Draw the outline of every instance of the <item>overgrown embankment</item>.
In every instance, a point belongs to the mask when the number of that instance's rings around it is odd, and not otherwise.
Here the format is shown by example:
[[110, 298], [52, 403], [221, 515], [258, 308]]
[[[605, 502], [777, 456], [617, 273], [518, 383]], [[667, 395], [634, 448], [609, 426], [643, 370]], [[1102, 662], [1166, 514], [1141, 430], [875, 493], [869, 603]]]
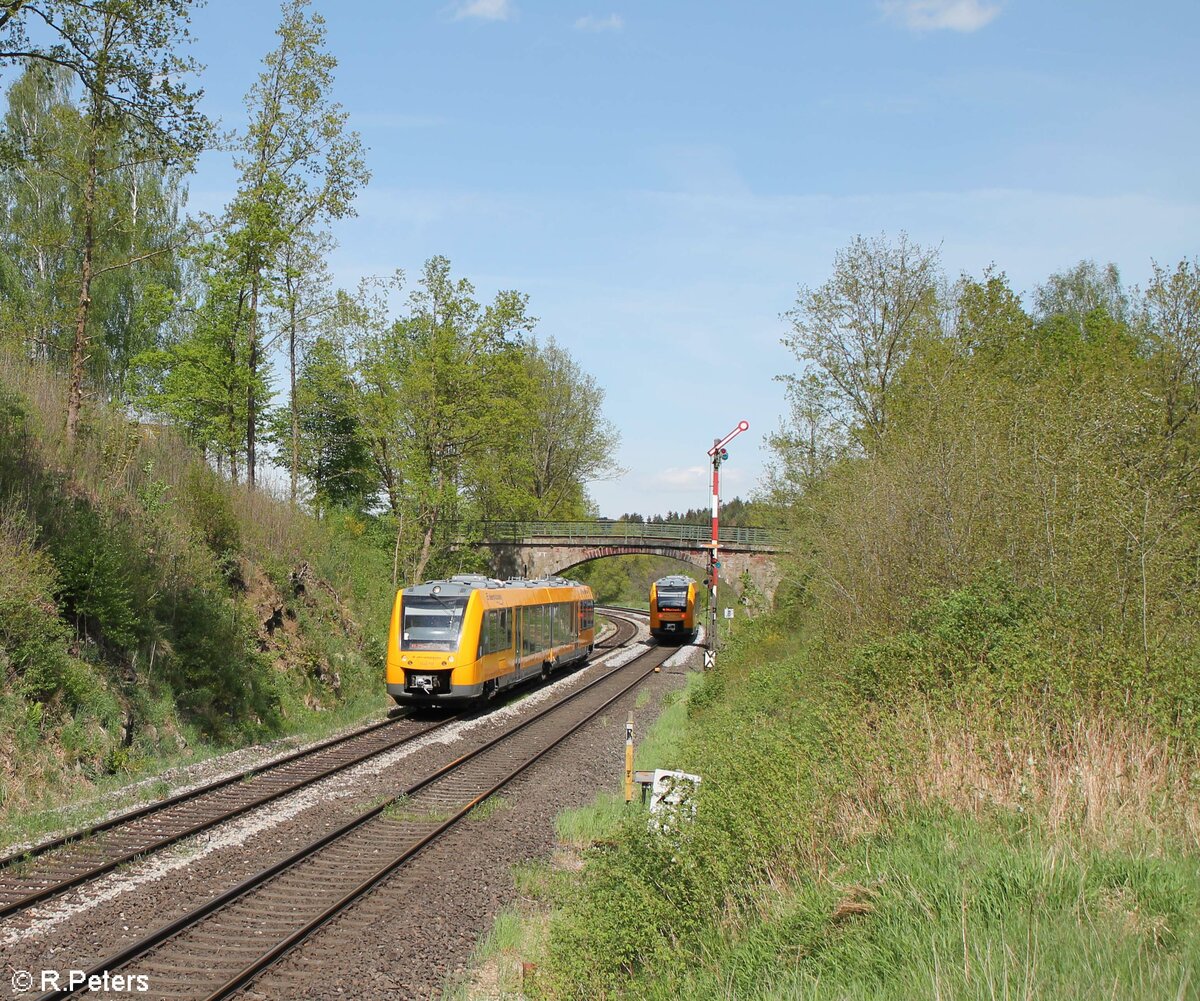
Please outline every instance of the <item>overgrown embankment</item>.
[[0, 817], [85, 792], [109, 776], [137, 772], [166, 757], [319, 726], [330, 710], [361, 713], [379, 700], [380, 657], [390, 603], [391, 567], [386, 550], [358, 537], [370, 530], [365, 522], [327, 520], [323, 525], [269, 496], [232, 487], [171, 433], [132, 422], [115, 409], [90, 409], [78, 448], [67, 448], [60, 431], [63, 385], [43, 368], [0, 358], [0, 800]]
[[744, 627], [712, 673], [690, 691], [683, 743], [669, 762], [703, 776], [697, 815], [668, 835], [651, 832], [640, 812], [595, 843], [578, 875], [553, 880], [545, 894], [556, 906], [543, 941], [527, 947], [537, 969], [526, 990], [550, 998], [728, 998], [1093, 997], [1099, 984], [1111, 996], [1146, 998], [1199, 996], [1200, 812], [1196, 672], [1136, 683], [1119, 698], [1115, 680], [1069, 673], [1053, 640], [1045, 604], [998, 575], [930, 599], [893, 638], [861, 645], [841, 663], [779, 614]]

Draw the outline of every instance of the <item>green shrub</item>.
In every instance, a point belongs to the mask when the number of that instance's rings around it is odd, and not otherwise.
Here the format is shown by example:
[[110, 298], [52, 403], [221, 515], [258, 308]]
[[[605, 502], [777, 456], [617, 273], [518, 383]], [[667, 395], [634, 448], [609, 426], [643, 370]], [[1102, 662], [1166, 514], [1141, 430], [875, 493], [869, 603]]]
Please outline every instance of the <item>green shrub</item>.
[[[679, 751], [679, 766], [702, 775], [695, 818], [666, 835], [648, 829], [644, 812], [634, 812], [611, 845], [589, 854], [579, 893], [568, 901], [551, 922], [547, 989], [559, 997], [621, 996], [622, 985], [644, 968], [661, 968], [678, 949], [686, 955], [699, 948], [709, 923], [750, 904], [754, 889], [780, 859], [793, 859], [813, 837], [823, 806], [845, 779], [835, 761], [849, 749], [841, 719], [843, 704], [810, 663], [792, 648], [788, 657], [755, 659], [752, 671], [726, 648], [717, 669], [691, 688], [688, 699], [688, 727]], [[752, 626], [754, 634], [779, 653], [778, 623]]]
[[57, 596], [67, 614], [73, 617], [82, 632], [121, 650], [133, 650], [146, 632], [146, 624], [135, 609], [142, 606], [132, 584], [131, 570], [138, 562], [124, 532], [114, 526], [104, 524], [94, 509], [84, 501], [76, 501], [60, 510], [58, 530], [50, 542], [58, 572]]
[[241, 531], [234, 509], [228, 485], [203, 463], [192, 463], [188, 468], [180, 494], [180, 504], [188, 519], [197, 528], [208, 547], [218, 556], [238, 551], [241, 547]]
[[870, 701], [904, 697], [914, 689], [932, 697], [961, 695], [973, 689], [998, 693], [1016, 690], [1039, 690], [1055, 685], [1055, 655], [1049, 641], [1052, 634], [1046, 613], [1036, 594], [1018, 588], [1003, 569], [993, 569], [962, 589], [930, 595], [925, 605], [912, 616], [907, 630], [865, 645], [854, 654], [847, 679], [858, 695]]
[[902, 632], [863, 645], [851, 655], [846, 678], [855, 695], [871, 703], [903, 702], [916, 693], [936, 702], [980, 702], [999, 705], [1017, 698], [1033, 698], [1044, 706], [1049, 717], [1069, 716], [1089, 708], [1151, 720], [1159, 729], [1190, 740], [1200, 740], [1200, 657], [1195, 648], [1164, 645], [1148, 651], [1131, 648], [1116, 635], [1082, 636], [1044, 596], [1016, 585], [1002, 566], [985, 572], [965, 587], [929, 595]]
[[164, 596], [164, 616], [171, 628], [171, 652], [163, 655], [163, 674], [169, 683], [183, 712], [200, 724], [205, 733], [219, 739], [229, 739], [239, 734], [253, 736], [276, 732], [280, 723], [280, 690], [270, 666], [257, 649], [252, 624], [240, 605], [230, 599], [199, 589], [190, 589]]

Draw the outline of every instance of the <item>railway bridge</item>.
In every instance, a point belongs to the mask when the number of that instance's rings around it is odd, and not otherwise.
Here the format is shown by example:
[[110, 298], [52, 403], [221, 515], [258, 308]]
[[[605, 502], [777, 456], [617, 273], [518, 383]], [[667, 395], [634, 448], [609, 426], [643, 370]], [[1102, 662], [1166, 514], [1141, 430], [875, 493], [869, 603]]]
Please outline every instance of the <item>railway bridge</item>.
[[[492, 570], [498, 577], [532, 577], [566, 573], [574, 566], [597, 558], [628, 555], [657, 555], [691, 564], [703, 572], [707, 569], [712, 529], [702, 525], [641, 523], [622, 521], [580, 521], [576, 522], [493, 522], [485, 524], [483, 545], [492, 551]], [[776, 533], [762, 528], [721, 528], [719, 534], [720, 579], [740, 593], [744, 573], [768, 602], [772, 601], [781, 576], [774, 558], [784, 550]]]

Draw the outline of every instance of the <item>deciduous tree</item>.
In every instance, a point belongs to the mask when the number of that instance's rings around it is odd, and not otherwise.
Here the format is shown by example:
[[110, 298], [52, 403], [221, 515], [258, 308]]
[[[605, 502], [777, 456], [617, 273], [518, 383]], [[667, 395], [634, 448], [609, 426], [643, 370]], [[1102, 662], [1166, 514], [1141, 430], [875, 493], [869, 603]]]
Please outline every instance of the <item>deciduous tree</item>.
[[419, 534], [411, 576], [422, 580], [440, 530], [453, 527], [469, 487], [466, 476], [483, 455], [500, 454], [515, 422], [508, 391], [519, 370], [521, 337], [536, 321], [527, 314], [527, 296], [514, 291], [500, 291], [487, 307], [477, 302], [470, 281], [452, 278], [449, 260], [437, 256], [426, 262], [419, 285], [410, 297], [408, 313], [386, 330], [364, 338], [359, 347], [363, 424], [397, 523], [411, 525]]
[[818, 289], [800, 288], [794, 308], [783, 315], [792, 325], [792, 333], [782, 341], [803, 362], [812, 363], [816, 375], [830, 395], [846, 426], [855, 430], [864, 446], [870, 448], [886, 433], [892, 385], [918, 333], [936, 327], [938, 320], [938, 254], [911, 242], [903, 232], [893, 243], [882, 236], [871, 238], [858, 237], [836, 255], [832, 277]]

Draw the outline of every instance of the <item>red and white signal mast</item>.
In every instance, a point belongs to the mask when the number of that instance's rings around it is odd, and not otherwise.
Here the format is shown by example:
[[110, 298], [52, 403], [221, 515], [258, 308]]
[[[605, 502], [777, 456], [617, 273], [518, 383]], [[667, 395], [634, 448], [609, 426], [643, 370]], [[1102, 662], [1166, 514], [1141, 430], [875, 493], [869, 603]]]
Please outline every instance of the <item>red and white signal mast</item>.
[[734, 438], [749, 428], [749, 423], [743, 419], [737, 426], [722, 439], [714, 439], [714, 446], [707, 452], [712, 461], [712, 538], [708, 574], [706, 582], [709, 588], [710, 608], [710, 623], [707, 639], [707, 649], [705, 653], [705, 669], [715, 667], [717, 626], [717, 584], [721, 564], [718, 551], [719, 545], [719, 467], [728, 457], [728, 452], [725, 446]]

